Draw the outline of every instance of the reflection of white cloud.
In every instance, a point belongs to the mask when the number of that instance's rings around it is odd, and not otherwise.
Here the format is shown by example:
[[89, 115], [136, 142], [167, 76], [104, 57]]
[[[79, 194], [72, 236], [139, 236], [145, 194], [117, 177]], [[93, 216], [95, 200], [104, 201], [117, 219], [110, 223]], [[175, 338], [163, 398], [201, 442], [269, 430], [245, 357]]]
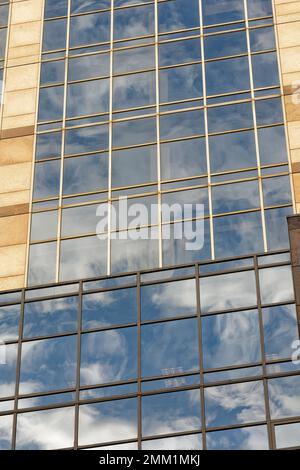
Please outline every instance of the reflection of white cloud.
[[265, 419], [265, 408], [262, 382], [250, 382], [248, 383], [242, 383], [233, 385], [229, 385], [217, 387], [211, 387], [206, 390], [206, 407], [207, 405], [206, 420], [207, 424], [212, 426], [215, 425], [241, 423], [251, 422]]
[[0, 450], [10, 449], [11, 445], [12, 428], [13, 420], [13, 415], [8, 415], [10, 416], [1, 416], [0, 419]]
[[207, 433], [207, 445], [209, 450], [266, 450], [269, 448], [268, 443], [268, 435], [266, 426], [257, 426], [255, 427], [243, 428], [221, 431]]
[[[195, 313], [196, 309], [196, 299], [195, 280], [185, 280], [187, 281], [172, 282], [159, 285], [155, 290], [151, 297], [153, 304], [167, 314], [170, 313], [174, 313], [180, 311], [180, 310], [185, 313]], [[145, 286], [145, 294], [147, 288]]]
[[74, 408], [60, 408], [62, 409], [57, 409], [26, 413], [18, 415], [17, 424], [17, 449], [27, 449], [36, 450], [41, 449], [46, 450], [70, 447], [73, 447], [73, 443], [74, 439], [73, 435], [74, 429]]
[[259, 271], [260, 284], [261, 288], [261, 293], [262, 303], [276, 303], [293, 300], [294, 298], [293, 281], [292, 274], [290, 266], [282, 266], [274, 268], [264, 269]]
[[200, 294], [202, 313], [218, 310], [251, 306], [257, 304], [255, 278], [253, 271], [241, 272], [205, 278], [200, 278]]
[[107, 414], [101, 411], [101, 403], [98, 408], [97, 405], [84, 405], [80, 407], [79, 422], [79, 445], [98, 443], [112, 442], [118, 440], [122, 440], [134, 438], [137, 436], [137, 424], [134, 416], [128, 417], [122, 415], [122, 413], [118, 414], [118, 410], [114, 411], [115, 402], [110, 403], [111, 409], [111, 413]]

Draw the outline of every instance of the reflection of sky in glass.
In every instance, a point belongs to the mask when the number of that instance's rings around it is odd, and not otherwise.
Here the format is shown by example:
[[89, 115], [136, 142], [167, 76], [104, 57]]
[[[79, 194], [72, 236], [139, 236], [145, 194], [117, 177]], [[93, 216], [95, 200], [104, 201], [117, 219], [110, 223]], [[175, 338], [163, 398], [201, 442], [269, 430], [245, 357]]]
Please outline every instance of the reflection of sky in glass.
[[187, 431], [197, 430], [201, 427], [200, 406], [200, 394], [199, 390], [192, 390], [158, 395], [146, 396], [142, 398], [142, 430], [143, 436], [154, 435]]
[[108, 383], [108, 382], [125, 380], [135, 378], [137, 373], [137, 337], [136, 328], [119, 329], [85, 334], [82, 337], [81, 352], [81, 385]]
[[188, 320], [176, 321], [167, 323], [142, 326], [141, 338], [142, 372], [142, 376], [152, 376], [165, 375], [168, 369], [180, 370], [182, 372], [197, 370], [199, 367], [198, 334], [197, 329], [197, 320], [190, 319]]

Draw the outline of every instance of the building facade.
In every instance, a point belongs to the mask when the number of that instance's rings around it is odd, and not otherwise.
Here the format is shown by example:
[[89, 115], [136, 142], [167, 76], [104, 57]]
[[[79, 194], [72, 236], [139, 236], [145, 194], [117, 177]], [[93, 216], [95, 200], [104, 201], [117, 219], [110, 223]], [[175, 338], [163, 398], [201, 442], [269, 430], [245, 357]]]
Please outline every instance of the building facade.
[[[0, 2], [0, 79], [2, 84], [0, 158], [0, 335], [2, 356], [0, 360], [0, 449], [259, 449], [300, 448], [299, 238], [300, 178], [300, 1], [273, 0], [18, 0]], [[180, 209], [187, 204], [191, 210], [188, 214]]]

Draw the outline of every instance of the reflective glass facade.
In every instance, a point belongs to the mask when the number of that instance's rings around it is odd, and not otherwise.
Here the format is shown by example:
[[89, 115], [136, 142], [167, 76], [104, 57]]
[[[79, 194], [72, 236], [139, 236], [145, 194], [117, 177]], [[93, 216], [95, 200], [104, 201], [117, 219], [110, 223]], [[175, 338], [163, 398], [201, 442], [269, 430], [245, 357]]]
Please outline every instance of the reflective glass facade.
[[300, 371], [291, 361], [291, 343], [299, 339], [289, 251], [274, 255], [265, 255], [157, 271], [149, 271], [114, 277], [16, 292], [0, 295], [1, 340], [7, 342], [6, 366], [1, 365], [1, 402], [0, 423], [2, 448], [30, 449], [85, 448], [118, 449], [265, 449], [298, 446]]
[[[40, 86], [33, 199], [32, 225], [28, 275], [28, 285], [88, 277], [286, 248], [288, 244], [287, 232], [284, 227], [287, 215], [292, 214], [292, 199], [271, 1], [236, 0], [226, 2], [189, 0], [188, 10], [186, 0], [156, 1], [53, 1], [46, 1]], [[95, 212], [99, 204], [117, 207], [120, 196], [130, 197], [129, 203], [158, 204], [157, 220], [144, 220], [145, 231], [151, 222], [157, 232], [157, 239], [145, 241], [111, 240], [110, 234], [119, 229], [109, 222], [104, 226], [101, 244], [96, 238]], [[163, 219], [159, 206], [174, 203], [204, 203], [205, 242], [202, 250], [186, 252], [177, 240], [165, 240], [164, 232], [176, 230], [183, 222], [182, 217], [176, 214], [171, 223]], [[120, 229], [127, 233], [126, 225]]]

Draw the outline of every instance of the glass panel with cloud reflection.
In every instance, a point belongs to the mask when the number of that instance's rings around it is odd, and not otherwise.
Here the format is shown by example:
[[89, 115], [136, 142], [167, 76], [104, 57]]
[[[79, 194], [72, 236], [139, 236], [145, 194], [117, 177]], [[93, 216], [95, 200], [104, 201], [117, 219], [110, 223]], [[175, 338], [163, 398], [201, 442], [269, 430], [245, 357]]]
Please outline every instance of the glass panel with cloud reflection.
[[[220, 310], [225, 310], [254, 306], [257, 304], [255, 276], [253, 271], [248, 271], [244, 272], [227, 274], [212, 277], [202, 278], [200, 280], [200, 294], [201, 310], [202, 314]], [[216, 291], [218, 294], [216, 297]]]
[[258, 314], [257, 310], [231, 313], [202, 318], [202, 333], [204, 369], [218, 368], [240, 364], [245, 364], [253, 362], [258, 362], [261, 360], [260, 345], [260, 334]]
[[110, 291], [100, 292], [92, 294], [87, 294], [83, 296], [82, 317], [82, 329], [85, 330], [97, 328], [101, 328], [107, 326], [134, 323], [137, 321], [137, 295], [135, 287], [128, 289], [121, 289]]
[[200, 403], [200, 390], [194, 390], [185, 391], [146, 396], [142, 397], [142, 432], [143, 436], [156, 435], [188, 431], [199, 430], [201, 426]]
[[100, 384], [130, 379], [135, 378], [137, 374], [137, 329], [133, 327], [104, 331], [93, 333], [87, 333], [82, 335], [81, 348], [81, 385]]
[[46, 339], [44, 340], [39, 340], [23, 343], [22, 348], [21, 367], [19, 393], [24, 394], [69, 388], [75, 386], [76, 370], [76, 336], [69, 336], [67, 337]]
[[132, 439], [137, 438], [137, 399], [127, 399], [101, 403], [89, 404], [80, 406], [79, 413], [79, 445], [87, 445], [87, 444], [111, 442], [118, 440]]
[[187, 320], [178, 320], [165, 323], [149, 325], [143, 325], [141, 333], [141, 350], [142, 376], [153, 376], [174, 374], [177, 372], [182, 373], [199, 369], [199, 357], [198, 340], [197, 319], [189, 319]]
[[212, 432], [206, 433], [207, 443], [207, 449], [210, 450], [269, 450], [267, 426], [257, 426], [255, 427], [251, 427], [243, 428]]
[[21, 450], [48, 450], [73, 447], [74, 443], [74, 419], [75, 409], [70, 407], [66, 408], [54, 409], [19, 414], [17, 420], [17, 426], [16, 449]]

